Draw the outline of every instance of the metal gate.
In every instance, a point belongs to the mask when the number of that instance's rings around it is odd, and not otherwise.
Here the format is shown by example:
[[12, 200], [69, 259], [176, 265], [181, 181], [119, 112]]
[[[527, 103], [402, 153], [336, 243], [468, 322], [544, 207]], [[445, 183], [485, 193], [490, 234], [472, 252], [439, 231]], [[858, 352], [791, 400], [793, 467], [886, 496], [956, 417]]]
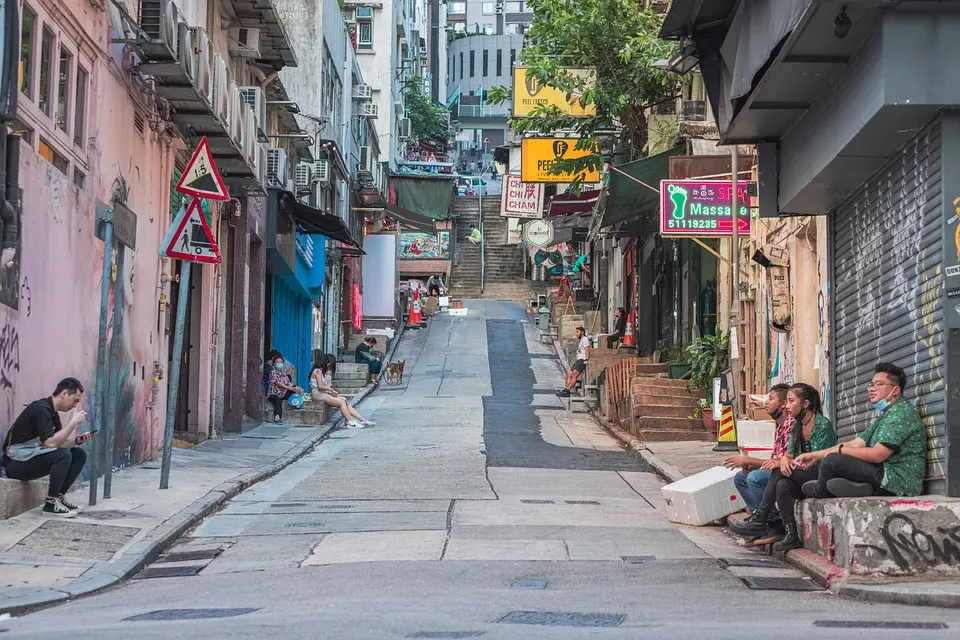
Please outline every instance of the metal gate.
[[940, 124], [935, 122], [927, 127], [882, 169], [861, 186], [849, 200], [831, 212], [834, 280], [833, 307], [834, 391], [836, 425], [841, 442], [863, 432], [878, 416], [867, 400], [866, 387], [878, 362], [888, 360], [904, 368], [909, 380], [904, 396], [915, 405], [928, 431], [927, 492], [945, 493], [946, 422], [943, 311], [941, 296], [942, 212], [940, 162]]

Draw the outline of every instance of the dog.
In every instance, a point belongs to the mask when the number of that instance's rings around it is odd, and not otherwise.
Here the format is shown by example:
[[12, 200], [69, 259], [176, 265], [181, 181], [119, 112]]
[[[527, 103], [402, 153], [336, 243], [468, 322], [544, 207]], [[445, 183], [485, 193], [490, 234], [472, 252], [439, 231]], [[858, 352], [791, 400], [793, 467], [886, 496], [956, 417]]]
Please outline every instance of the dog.
[[386, 380], [389, 385], [396, 386], [402, 384], [405, 364], [405, 359], [393, 362], [388, 362], [387, 367]]

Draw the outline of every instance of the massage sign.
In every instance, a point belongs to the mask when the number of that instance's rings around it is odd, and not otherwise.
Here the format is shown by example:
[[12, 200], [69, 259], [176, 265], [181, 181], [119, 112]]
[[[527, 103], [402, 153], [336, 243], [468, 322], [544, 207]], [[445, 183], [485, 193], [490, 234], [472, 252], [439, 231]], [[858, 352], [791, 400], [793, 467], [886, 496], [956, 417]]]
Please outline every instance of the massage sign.
[[[662, 236], [679, 236], [694, 237], [731, 235], [733, 231], [733, 217], [731, 213], [732, 183], [727, 181], [685, 180], [662, 180], [661, 185], [661, 200], [660, 231]], [[738, 183], [738, 234], [749, 234], [751, 230], [751, 215], [753, 183], [743, 181]]]

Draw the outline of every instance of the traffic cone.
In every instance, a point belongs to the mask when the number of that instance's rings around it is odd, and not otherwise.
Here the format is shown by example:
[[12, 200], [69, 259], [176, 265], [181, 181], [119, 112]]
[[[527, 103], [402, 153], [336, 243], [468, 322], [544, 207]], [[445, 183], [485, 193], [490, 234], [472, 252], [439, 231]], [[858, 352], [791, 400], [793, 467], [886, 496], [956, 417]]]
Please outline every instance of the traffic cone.
[[738, 446], [735, 422], [734, 408], [730, 405], [724, 405], [721, 410], [721, 417], [718, 429], [717, 443], [713, 450], [717, 452], [730, 451], [738, 451]]
[[419, 296], [419, 291], [416, 289], [410, 303], [410, 307], [408, 317], [408, 324], [412, 326], [420, 325], [423, 321], [421, 302]]
[[627, 320], [624, 335], [621, 346], [630, 347], [635, 347], [633, 323], [634, 321], [634, 313], [629, 313]]

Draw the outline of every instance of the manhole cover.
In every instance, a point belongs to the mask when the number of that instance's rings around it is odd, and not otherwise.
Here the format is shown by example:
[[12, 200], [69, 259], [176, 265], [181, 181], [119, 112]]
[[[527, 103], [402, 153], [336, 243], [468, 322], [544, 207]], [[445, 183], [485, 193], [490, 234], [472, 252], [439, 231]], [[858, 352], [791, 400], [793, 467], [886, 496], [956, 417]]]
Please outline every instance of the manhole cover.
[[273, 503], [269, 506], [272, 508], [285, 508], [298, 507], [302, 507], [306, 506], [306, 503], [300, 503], [293, 502], [289, 503]]
[[10, 549], [11, 553], [19, 555], [48, 555], [53, 549], [54, 555], [107, 561], [141, 529], [131, 527], [59, 521], [49, 521], [44, 523]]
[[807, 578], [764, 577], [741, 577], [741, 580], [750, 588], [756, 590], [773, 590], [796, 591], [823, 591], [820, 587]]
[[754, 558], [722, 558], [718, 560], [726, 567], [748, 567], [771, 568], [787, 568], [783, 563], [774, 559]]
[[207, 565], [187, 565], [185, 566], [155, 566], [147, 568], [139, 574], [135, 576], [135, 579], [146, 579], [161, 578], [182, 577], [195, 576]]
[[222, 553], [222, 549], [214, 548], [210, 549], [205, 549], [190, 551], [177, 551], [166, 554], [156, 561], [158, 563], [184, 562], [189, 561], [214, 559]]
[[513, 611], [498, 619], [497, 623], [538, 625], [547, 626], [592, 627], [619, 627], [627, 616], [622, 614], [547, 612]]
[[636, 564], [648, 562], [656, 560], [656, 556], [650, 555], [640, 555], [638, 556], [621, 556], [622, 560], [627, 563]]
[[256, 608], [212, 608], [208, 609], [172, 609], [158, 610], [125, 618], [124, 621], [145, 621], [188, 620], [222, 618], [235, 617], [248, 614], [260, 610]]
[[99, 520], [112, 520], [126, 518], [142, 518], [147, 517], [146, 515], [128, 511], [114, 510], [96, 510], [92, 511], [84, 511], [81, 517]]
[[891, 629], [910, 630], [915, 629], [928, 630], [945, 629], [949, 628], [947, 624], [942, 622], [923, 622], [901, 621], [866, 621], [844, 620], [819, 620], [814, 622], [814, 626], [829, 628], [853, 628], [876, 629]]
[[478, 637], [484, 635], [485, 631], [430, 631], [432, 632], [423, 631], [405, 636], [409, 638], [467, 638]]
[[299, 522], [295, 523], [289, 523], [284, 526], [287, 528], [308, 528], [321, 527], [325, 524], [322, 522]]
[[582, 505], [600, 505], [600, 501], [590, 500], [565, 500], [565, 504]]
[[512, 587], [519, 589], [545, 589], [547, 582], [544, 580], [520, 580], [513, 583]]
[[551, 500], [529, 499], [521, 499], [520, 502], [524, 504], [555, 504], [555, 501]]

